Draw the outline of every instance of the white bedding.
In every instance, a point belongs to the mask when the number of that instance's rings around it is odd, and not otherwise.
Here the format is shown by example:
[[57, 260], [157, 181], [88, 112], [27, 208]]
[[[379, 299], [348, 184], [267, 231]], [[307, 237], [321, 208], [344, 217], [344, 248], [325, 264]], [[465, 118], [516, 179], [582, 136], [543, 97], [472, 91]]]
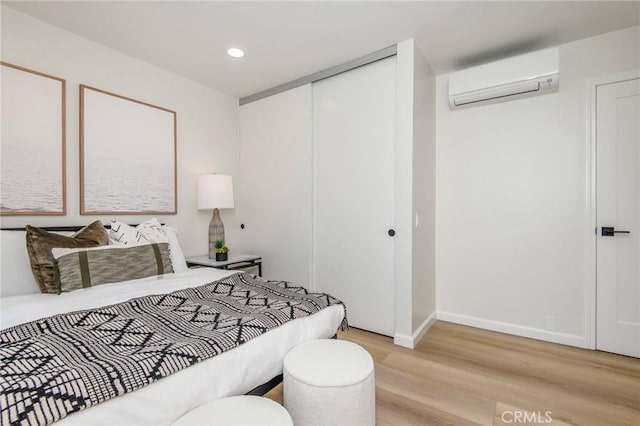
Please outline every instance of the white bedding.
[[[282, 361], [287, 351], [300, 342], [316, 338], [327, 338], [334, 335], [344, 316], [342, 305], [333, 305], [313, 315], [291, 321], [232, 350], [199, 363], [138, 390], [110, 400], [91, 408], [73, 414], [62, 420], [60, 424], [94, 425], [171, 424], [188, 411], [207, 402], [226, 396], [244, 394], [282, 372]], [[151, 278], [104, 285], [59, 295], [43, 294], [22, 295], [0, 299], [0, 328], [6, 328], [40, 318], [71, 311], [109, 305], [144, 295], [170, 292], [181, 288], [194, 287], [231, 275], [238, 271], [225, 271], [208, 268], [200, 268], [174, 274], [165, 274], [161, 279]]]

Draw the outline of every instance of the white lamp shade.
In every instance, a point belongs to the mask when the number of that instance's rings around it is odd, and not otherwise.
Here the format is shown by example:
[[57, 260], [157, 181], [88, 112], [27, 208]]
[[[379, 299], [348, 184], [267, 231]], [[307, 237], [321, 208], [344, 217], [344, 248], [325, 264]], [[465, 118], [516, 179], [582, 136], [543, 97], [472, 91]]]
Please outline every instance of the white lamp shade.
[[198, 193], [197, 206], [199, 210], [216, 208], [221, 209], [234, 207], [234, 197], [232, 181], [232, 177], [228, 175], [212, 174], [200, 176], [198, 182]]

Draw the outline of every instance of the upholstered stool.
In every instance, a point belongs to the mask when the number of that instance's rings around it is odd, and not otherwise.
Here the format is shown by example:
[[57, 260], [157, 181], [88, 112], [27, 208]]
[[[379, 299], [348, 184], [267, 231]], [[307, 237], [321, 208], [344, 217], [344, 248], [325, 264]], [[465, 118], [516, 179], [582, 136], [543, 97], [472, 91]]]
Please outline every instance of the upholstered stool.
[[330, 425], [375, 425], [375, 388], [374, 365], [372, 358], [368, 352], [360, 346], [350, 342], [331, 339], [307, 341], [293, 348], [284, 358], [284, 406], [289, 412], [296, 426], [319, 425], [325, 426]]
[[189, 412], [175, 422], [174, 425], [201, 425], [222, 426], [243, 425], [293, 426], [292, 420], [286, 409], [277, 403], [267, 398], [244, 395], [219, 399], [203, 405]]

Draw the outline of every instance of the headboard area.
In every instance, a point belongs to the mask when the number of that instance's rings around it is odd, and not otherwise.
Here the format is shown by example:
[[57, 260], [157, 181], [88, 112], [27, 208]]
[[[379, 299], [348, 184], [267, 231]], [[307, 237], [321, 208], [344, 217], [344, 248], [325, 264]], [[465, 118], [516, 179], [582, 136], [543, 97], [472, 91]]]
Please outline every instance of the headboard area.
[[[38, 285], [33, 275], [31, 268], [26, 246], [26, 235], [25, 228], [3, 228], [0, 232], [0, 297], [14, 296], [26, 294], [35, 294], [40, 293]], [[42, 228], [63, 234], [70, 235], [75, 231], [69, 227], [54, 227], [63, 229]]]
[[[76, 232], [84, 226], [53, 226], [51, 227], [38, 227], [51, 232]], [[7, 228], [0, 228], [0, 230], [5, 231], [25, 231], [27, 227], [11, 227]], [[110, 229], [110, 225], [103, 225], [106, 229]], [[136, 225], [129, 225], [134, 227], [138, 225]]]
[[[19, 227], [15, 228], [1, 228], [0, 233], [0, 297], [16, 296], [26, 294], [36, 294], [41, 292], [32, 272], [29, 258], [26, 246], [26, 234], [25, 227]], [[38, 228], [64, 235], [70, 235], [84, 227], [82, 226], [53, 226], [51, 227], [40, 227]], [[110, 225], [105, 225], [105, 228], [109, 229]]]

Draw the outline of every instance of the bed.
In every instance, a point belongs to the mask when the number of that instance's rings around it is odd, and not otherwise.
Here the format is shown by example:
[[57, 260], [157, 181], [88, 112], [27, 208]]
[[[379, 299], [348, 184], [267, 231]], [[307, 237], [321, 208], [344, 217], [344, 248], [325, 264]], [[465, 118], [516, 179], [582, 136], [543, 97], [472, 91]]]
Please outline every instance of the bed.
[[[249, 393], [278, 377], [282, 372], [282, 361], [287, 351], [304, 340], [332, 337], [344, 322], [346, 313], [342, 304], [335, 303], [306, 316], [293, 319], [252, 338], [232, 349], [223, 352], [153, 382], [143, 387], [70, 414], [59, 420], [59, 424], [120, 424], [170, 424], [192, 409], [207, 402], [224, 397]], [[58, 295], [34, 293], [32, 283], [24, 287], [30, 290], [27, 295], [4, 291], [6, 281], [29, 280], [28, 259], [24, 250], [15, 250], [15, 246], [25, 234], [18, 231], [2, 231], [2, 281], [3, 293], [0, 299], [0, 327], [5, 335], [11, 330], [42, 318], [68, 315], [72, 312], [102, 308], [129, 301], [145, 300], [162, 294], [196, 292], [204, 286], [223, 281], [257, 282], [258, 287], [268, 282], [237, 271], [226, 271], [209, 268], [190, 269], [163, 275], [96, 286]], [[7, 352], [0, 366], [9, 367]], [[3, 425], [9, 417], [3, 410]]]

